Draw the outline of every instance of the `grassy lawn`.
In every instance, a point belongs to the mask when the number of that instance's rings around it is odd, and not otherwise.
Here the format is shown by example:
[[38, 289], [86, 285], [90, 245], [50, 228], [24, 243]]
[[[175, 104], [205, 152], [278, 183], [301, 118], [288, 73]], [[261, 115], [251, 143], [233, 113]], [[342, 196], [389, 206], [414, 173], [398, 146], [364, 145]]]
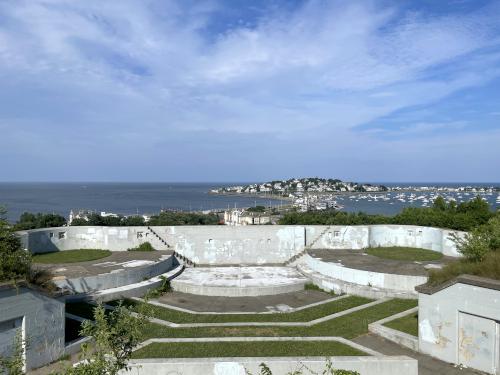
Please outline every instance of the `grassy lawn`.
[[443, 255], [438, 252], [424, 249], [407, 247], [376, 247], [366, 249], [367, 254], [375, 256], [386, 259], [408, 261], [432, 261], [441, 259]]
[[[167, 337], [174, 338], [217, 337], [254, 337], [258, 336], [273, 337], [294, 337], [301, 336], [305, 337], [320, 336], [338, 336], [351, 339], [368, 332], [368, 324], [385, 318], [417, 306], [418, 300], [392, 299], [370, 307], [360, 310], [347, 315], [308, 327], [275, 327], [269, 326], [253, 327], [249, 326], [239, 327], [212, 327], [190, 328], [172, 328], [152, 323], [145, 324], [143, 330], [143, 339]], [[67, 303], [65, 311], [87, 318], [91, 318], [93, 306], [83, 303]]]
[[316, 341], [306, 342], [283, 341], [279, 342], [222, 342], [200, 343], [153, 343], [133, 353], [133, 358], [191, 358], [214, 357], [267, 357], [290, 356], [362, 356], [367, 354], [342, 343], [331, 341]]
[[234, 337], [241, 336], [276, 336], [289, 337], [304, 336], [339, 336], [347, 338], [353, 338], [368, 332], [368, 324], [417, 306], [417, 300], [396, 299], [392, 299], [368, 308], [363, 309], [344, 316], [308, 327], [264, 327], [214, 327], [192, 328], [171, 328], [152, 323], [149, 323], [144, 326], [144, 339], [150, 338], [169, 337], [183, 337], [187, 338], [196, 337], [223, 337], [230, 336]]
[[36, 263], [48, 264], [71, 263], [90, 261], [100, 259], [111, 255], [111, 251], [107, 250], [89, 249], [81, 249], [77, 250], [73, 250], [52, 252], [43, 254], [35, 254], [33, 257], [33, 262]]
[[[329, 315], [371, 302], [374, 301], [367, 298], [355, 296], [350, 296], [339, 300], [295, 312], [287, 313], [263, 314], [244, 314], [224, 315], [192, 314], [170, 309], [149, 304], [148, 308], [153, 317], [176, 323], [216, 323], [239, 322], [306, 322]], [[133, 311], [137, 311], [138, 307], [141, 303], [136, 301], [127, 299], [123, 303]], [[108, 303], [112, 305], [117, 305], [118, 301]]]
[[418, 337], [418, 313], [416, 312], [411, 314], [410, 314], [401, 318], [396, 319], [386, 323], [384, 326], [403, 332], [410, 334], [410, 335]]

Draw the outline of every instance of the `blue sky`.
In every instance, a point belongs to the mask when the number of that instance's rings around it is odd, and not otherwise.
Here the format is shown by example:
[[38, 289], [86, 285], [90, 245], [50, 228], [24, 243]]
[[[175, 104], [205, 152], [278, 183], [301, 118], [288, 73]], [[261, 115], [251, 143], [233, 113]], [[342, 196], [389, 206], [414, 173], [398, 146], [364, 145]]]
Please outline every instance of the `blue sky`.
[[463, 0], [437, 1], [252, 1], [36, 0], [0, 0], [0, 181], [256, 181], [297, 176], [318, 176], [360, 181], [500, 181], [500, 1]]

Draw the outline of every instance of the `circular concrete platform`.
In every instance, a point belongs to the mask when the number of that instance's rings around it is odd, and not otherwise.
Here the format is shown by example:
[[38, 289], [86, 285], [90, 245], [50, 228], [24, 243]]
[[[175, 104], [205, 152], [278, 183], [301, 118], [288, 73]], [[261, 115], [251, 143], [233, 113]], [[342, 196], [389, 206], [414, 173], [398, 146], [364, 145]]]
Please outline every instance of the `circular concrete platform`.
[[188, 268], [179, 276], [171, 282], [173, 289], [180, 292], [208, 296], [220, 296], [231, 297], [254, 296], [273, 295], [298, 291], [303, 289], [308, 279], [301, 274], [296, 269], [285, 267], [207, 267], [205, 268]]

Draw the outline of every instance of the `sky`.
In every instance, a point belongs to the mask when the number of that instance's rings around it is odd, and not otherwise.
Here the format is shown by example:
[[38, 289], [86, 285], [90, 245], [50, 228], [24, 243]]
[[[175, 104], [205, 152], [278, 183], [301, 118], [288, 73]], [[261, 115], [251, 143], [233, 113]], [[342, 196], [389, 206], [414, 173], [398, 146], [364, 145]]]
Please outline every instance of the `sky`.
[[298, 1], [81, 0], [0, 0], [0, 181], [263, 181], [282, 178], [314, 176], [356, 181], [500, 182], [500, 1], [467, 0], [343, 1]]

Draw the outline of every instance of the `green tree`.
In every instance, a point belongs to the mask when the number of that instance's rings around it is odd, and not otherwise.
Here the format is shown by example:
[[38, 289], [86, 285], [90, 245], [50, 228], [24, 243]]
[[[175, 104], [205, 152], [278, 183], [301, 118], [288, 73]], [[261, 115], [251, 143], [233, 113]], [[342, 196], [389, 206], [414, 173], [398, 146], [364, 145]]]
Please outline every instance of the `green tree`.
[[31, 265], [31, 254], [23, 249], [22, 248], [20, 240], [13, 230], [5, 218], [6, 211], [0, 206], [0, 281], [7, 281], [19, 279], [25, 279], [29, 277]]
[[81, 362], [77, 365], [66, 370], [65, 375], [116, 375], [121, 370], [128, 369], [128, 363], [134, 349], [141, 341], [141, 331], [142, 327], [145, 323], [146, 316], [141, 313], [137, 316], [133, 316], [129, 310], [120, 304], [112, 312], [107, 312], [101, 304], [94, 309], [94, 322], [86, 321], [82, 324], [81, 335], [93, 337], [93, 344], [87, 344], [82, 349], [82, 353]]
[[27, 230], [41, 228], [54, 227], [58, 227], [66, 225], [66, 220], [63, 216], [56, 214], [48, 213], [50, 214], [40, 213], [35, 214], [27, 212], [24, 212], [16, 223], [14, 227], [15, 230]]

